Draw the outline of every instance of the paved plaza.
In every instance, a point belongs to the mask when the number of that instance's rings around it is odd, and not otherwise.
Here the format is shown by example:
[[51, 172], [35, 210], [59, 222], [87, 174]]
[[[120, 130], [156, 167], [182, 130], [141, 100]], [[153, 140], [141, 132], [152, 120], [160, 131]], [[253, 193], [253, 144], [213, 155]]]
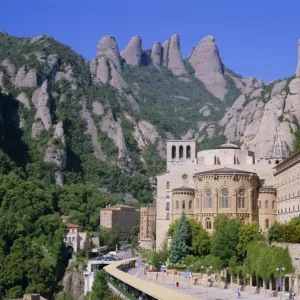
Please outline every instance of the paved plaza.
[[[153, 281], [151, 280], [153, 283], [167, 287], [167, 288], [176, 290], [181, 293], [185, 294], [189, 294], [193, 296], [198, 299], [207, 300], [229, 300], [238, 299], [237, 293], [230, 290], [214, 288], [212, 287], [207, 288], [207, 287], [196, 285], [198, 286], [189, 286], [186, 284], [180, 284], [179, 288], [177, 288], [172, 284]], [[281, 299], [278, 297], [270, 297], [260, 294], [250, 294], [246, 292], [241, 292], [241, 295], [240, 299], [258, 300], [275, 299]], [[135, 268], [128, 271], [129, 274], [133, 275], [145, 280], [149, 280], [144, 276], [143, 269]], [[288, 296], [283, 296], [282, 299], [283, 300], [289, 299]]]

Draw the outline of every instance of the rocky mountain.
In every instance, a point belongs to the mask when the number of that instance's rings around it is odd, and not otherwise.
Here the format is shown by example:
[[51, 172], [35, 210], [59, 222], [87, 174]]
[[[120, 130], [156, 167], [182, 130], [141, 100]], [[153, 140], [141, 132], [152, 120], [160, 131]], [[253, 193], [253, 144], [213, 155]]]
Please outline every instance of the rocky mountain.
[[[228, 138], [255, 152], [258, 157], [265, 158], [278, 128], [289, 149], [293, 149], [294, 135], [300, 119], [300, 68], [298, 63], [296, 76], [264, 84], [261, 79], [244, 78], [223, 65], [215, 38], [210, 36], [201, 39], [187, 59], [183, 59], [180, 50], [180, 38], [176, 33], [164, 42], [156, 41], [151, 49], [143, 49], [141, 37], [135, 36], [130, 40], [126, 48], [120, 52], [117, 42], [113, 36], [105, 36], [98, 42], [95, 58], [89, 62], [66, 46], [47, 36], [40, 36], [32, 38], [19, 38], [0, 33], [0, 70], [1, 108], [4, 113], [9, 99], [15, 104], [7, 119], [15, 124], [18, 135], [13, 137], [15, 142], [23, 145], [22, 152], [9, 152], [8, 148], [2, 148], [22, 164], [28, 161], [43, 161], [57, 166], [56, 178], [58, 184], [72, 182], [73, 178], [70, 174], [79, 170], [84, 173], [91, 159], [105, 163], [109, 166], [118, 166], [125, 174], [144, 174], [150, 177], [164, 170], [165, 146], [166, 139], [180, 138], [198, 140], [200, 149], [217, 146]], [[9, 139], [10, 132], [2, 132], [1, 135]]]

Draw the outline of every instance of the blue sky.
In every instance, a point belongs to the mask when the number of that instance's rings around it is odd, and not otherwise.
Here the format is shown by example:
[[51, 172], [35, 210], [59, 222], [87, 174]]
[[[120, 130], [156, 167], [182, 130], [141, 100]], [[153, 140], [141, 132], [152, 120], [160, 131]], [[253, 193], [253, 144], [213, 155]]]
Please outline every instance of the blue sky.
[[295, 73], [297, 61], [297, 42], [300, 37], [300, 1], [294, 0], [285, 1], [273, 0], [180, 0], [108, 0], [59, 0], [1, 0], [0, 11], [0, 29], [7, 31], [10, 35], [31, 37], [43, 34], [47, 34], [68, 45], [89, 60], [95, 56], [97, 43], [102, 36], [109, 34], [115, 36], [121, 52], [133, 35], [138, 35], [142, 37], [144, 49], [151, 48], [155, 41], [163, 41], [169, 38], [173, 33], [179, 33], [181, 40], [181, 49], [184, 58], [188, 56], [193, 46], [197, 45], [200, 39], [207, 35], [215, 36], [223, 63], [228, 67], [246, 77], [253, 75], [257, 78], [263, 77], [265, 82], [290, 76]]

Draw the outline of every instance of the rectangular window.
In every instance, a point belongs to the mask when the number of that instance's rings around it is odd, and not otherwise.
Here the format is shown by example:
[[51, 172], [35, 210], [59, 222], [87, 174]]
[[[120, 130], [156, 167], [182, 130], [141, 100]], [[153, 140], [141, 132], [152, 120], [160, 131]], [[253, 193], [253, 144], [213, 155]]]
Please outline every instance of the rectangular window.
[[166, 220], [169, 220], [170, 219], [169, 214], [170, 213], [166, 213]]
[[265, 208], [268, 209], [268, 200], [266, 200], [265, 203]]
[[170, 209], [170, 202], [166, 202], [166, 211], [169, 211]]

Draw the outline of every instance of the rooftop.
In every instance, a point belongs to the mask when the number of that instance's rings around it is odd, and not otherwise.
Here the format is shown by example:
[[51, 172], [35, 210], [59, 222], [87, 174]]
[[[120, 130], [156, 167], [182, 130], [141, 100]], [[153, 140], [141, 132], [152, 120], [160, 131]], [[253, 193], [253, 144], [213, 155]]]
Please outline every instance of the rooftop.
[[173, 189], [173, 191], [182, 191], [180, 190], [185, 191], [194, 191], [194, 189], [189, 187], [183, 186]]
[[69, 223], [68, 225], [67, 223], [67, 228], [78, 228], [80, 227], [74, 224]]
[[214, 149], [241, 149], [241, 148], [234, 144], [230, 143], [230, 142], [229, 138], [226, 143], [219, 146]]
[[246, 174], [257, 174], [255, 173], [242, 170], [235, 169], [229, 168], [224, 167], [224, 168], [215, 169], [199, 172], [195, 173], [198, 174], [212, 174], [216, 173], [223, 174], [233, 173]]

